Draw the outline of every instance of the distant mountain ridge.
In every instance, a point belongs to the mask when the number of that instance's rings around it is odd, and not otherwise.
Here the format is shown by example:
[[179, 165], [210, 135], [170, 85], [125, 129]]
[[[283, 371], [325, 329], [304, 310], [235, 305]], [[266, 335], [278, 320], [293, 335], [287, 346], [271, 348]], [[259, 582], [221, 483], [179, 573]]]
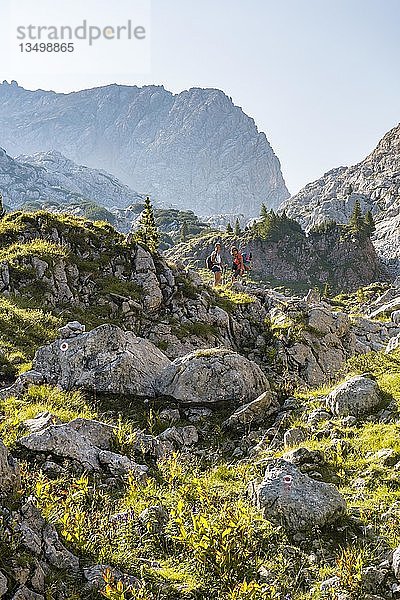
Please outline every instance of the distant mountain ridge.
[[24, 155], [14, 159], [4, 150], [0, 147], [0, 187], [6, 204], [13, 208], [17, 208], [26, 203], [51, 201], [66, 205], [77, 202], [90, 200], [103, 206], [124, 208], [130, 204], [142, 201], [143, 197], [107, 172], [88, 168], [74, 163], [58, 152], [53, 151], [40, 153], [30, 156]]
[[340, 222], [347, 222], [355, 203], [356, 199], [360, 200], [363, 211], [370, 209], [377, 225], [373, 240], [378, 252], [394, 272], [400, 272], [400, 124], [388, 132], [380, 141], [375, 149], [362, 162], [350, 167], [340, 167], [330, 171], [317, 180], [307, 185], [296, 195], [285, 201], [280, 208], [286, 211], [289, 216], [297, 220], [307, 229], [330, 219]]
[[289, 196], [281, 171], [280, 164], [264, 133], [258, 131], [255, 123], [220, 90], [194, 88], [175, 95], [160, 86], [147, 86], [143, 87], [112, 85], [66, 94], [40, 90], [28, 91], [17, 85], [4, 82], [0, 87], [0, 130], [2, 134], [2, 144], [11, 155], [30, 154], [55, 149], [75, 162], [110, 172], [141, 193], [150, 194], [161, 205], [195, 210], [197, 214], [242, 213], [249, 217], [258, 216], [261, 202], [270, 207], [276, 207]]

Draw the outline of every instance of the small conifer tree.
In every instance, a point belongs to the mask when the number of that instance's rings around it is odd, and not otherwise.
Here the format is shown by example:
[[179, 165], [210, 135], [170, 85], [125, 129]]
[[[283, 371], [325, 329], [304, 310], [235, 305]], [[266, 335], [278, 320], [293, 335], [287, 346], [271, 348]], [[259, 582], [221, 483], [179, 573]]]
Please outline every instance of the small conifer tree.
[[260, 216], [263, 220], [264, 220], [268, 218], [268, 211], [265, 204], [264, 203], [261, 205]]
[[135, 240], [139, 243], [146, 245], [152, 253], [157, 251], [160, 241], [159, 231], [155, 221], [153, 207], [150, 198], [146, 197], [144, 209], [141, 216], [138, 229], [135, 235]]
[[373, 218], [372, 213], [369, 209], [365, 215], [364, 220], [366, 231], [370, 236], [376, 229], [375, 222]]
[[186, 242], [190, 233], [189, 228], [187, 221], [184, 221], [181, 227], [180, 232], [180, 241], [182, 242]]
[[239, 219], [237, 218], [235, 223], [234, 234], [236, 237], [240, 236], [242, 232], [241, 229]]
[[233, 229], [230, 222], [229, 222], [226, 227], [226, 233], [231, 234], [233, 233]]
[[349, 226], [354, 233], [360, 233], [364, 231], [365, 225], [361, 210], [361, 207], [359, 199], [356, 199], [353, 209], [352, 213], [349, 220]]

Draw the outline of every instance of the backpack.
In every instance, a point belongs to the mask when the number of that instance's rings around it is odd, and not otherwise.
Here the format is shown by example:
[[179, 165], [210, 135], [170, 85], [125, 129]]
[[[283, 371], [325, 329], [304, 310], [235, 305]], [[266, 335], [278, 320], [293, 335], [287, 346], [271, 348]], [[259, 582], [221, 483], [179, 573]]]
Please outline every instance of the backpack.
[[207, 257], [205, 263], [206, 261], [206, 268], [210, 270], [212, 270], [213, 266], [213, 263], [212, 254]]
[[251, 268], [251, 264], [253, 256], [252, 257], [252, 252], [244, 250], [240, 253], [242, 254], [243, 262], [244, 265], [246, 270], [250, 270]]

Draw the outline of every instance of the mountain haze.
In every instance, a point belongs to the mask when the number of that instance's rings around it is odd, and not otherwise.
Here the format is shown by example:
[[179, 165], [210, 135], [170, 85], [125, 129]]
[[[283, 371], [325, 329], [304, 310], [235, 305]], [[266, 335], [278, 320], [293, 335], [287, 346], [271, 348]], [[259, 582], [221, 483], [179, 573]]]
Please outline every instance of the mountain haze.
[[109, 171], [138, 192], [152, 195], [157, 202], [181, 208], [194, 209], [198, 214], [211, 215], [217, 213], [242, 213], [249, 217], [258, 215], [261, 202], [275, 208], [289, 196], [278, 161], [264, 133], [258, 131], [256, 124], [220, 90], [194, 88], [175, 95], [160, 86], [148, 86], [144, 87], [113, 85], [64, 94], [40, 90], [30, 91], [16, 85], [5, 82], [0, 87], [0, 129], [2, 133], [2, 144], [12, 156], [36, 153], [55, 149], [77, 163]]
[[141, 201], [142, 197], [107, 172], [88, 168], [74, 163], [58, 152], [52, 151], [40, 153], [31, 156], [23, 155], [15, 159], [9, 156], [6, 151], [0, 148], [0, 187], [6, 204], [13, 208], [19, 208], [23, 203], [53, 201], [64, 205], [85, 200], [93, 201], [103, 206], [114, 207], [125, 207], [132, 203]]

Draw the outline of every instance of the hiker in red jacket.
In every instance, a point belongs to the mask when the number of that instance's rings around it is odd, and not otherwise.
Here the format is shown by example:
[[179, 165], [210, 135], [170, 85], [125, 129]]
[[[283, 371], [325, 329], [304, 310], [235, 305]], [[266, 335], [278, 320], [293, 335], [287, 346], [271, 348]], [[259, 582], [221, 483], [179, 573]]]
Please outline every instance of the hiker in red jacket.
[[238, 277], [243, 275], [245, 270], [242, 254], [239, 252], [238, 248], [234, 246], [231, 250], [231, 254], [233, 259], [232, 270], [232, 282], [234, 282]]

